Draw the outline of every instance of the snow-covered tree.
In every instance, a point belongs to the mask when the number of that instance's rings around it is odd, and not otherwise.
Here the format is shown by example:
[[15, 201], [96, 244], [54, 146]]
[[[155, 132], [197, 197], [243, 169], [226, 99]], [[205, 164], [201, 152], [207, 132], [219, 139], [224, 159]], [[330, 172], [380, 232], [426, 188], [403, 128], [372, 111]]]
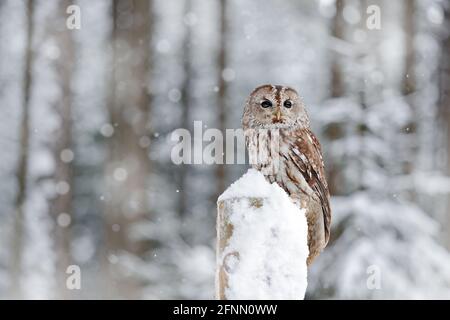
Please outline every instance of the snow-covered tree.
[[[347, 163], [343, 179], [347, 188], [333, 200], [333, 229], [330, 244], [314, 266], [311, 276], [310, 296], [325, 298], [382, 298], [386, 299], [433, 298], [449, 298], [450, 276], [447, 266], [450, 261], [450, 255], [439, 240], [440, 226], [433, 216], [422, 207], [414, 195], [424, 190], [414, 184], [405, 182], [423, 168], [417, 157], [417, 143], [422, 129], [417, 112], [417, 104], [425, 104], [428, 110], [436, 108], [433, 99], [426, 100], [428, 87], [421, 80], [425, 75], [419, 72], [421, 63], [408, 63], [419, 51], [410, 52], [408, 46], [418, 35], [410, 33], [411, 24], [406, 30], [391, 21], [392, 16], [384, 15], [384, 28], [379, 31], [370, 31], [360, 25], [359, 30], [349, 25], [345, 34], [349, 37], [357, 31], [364, 33], [365, 43], [359, 43], [346, 39], [353, 52], [346, 60], [344, 65], [353, 65], [352, 78], [346, 77], [349, 84], [344, 98], [337, 98], [326, 101], [317, 117], [321, 119], [321, 128], [341, 128], [342, 134], [324, 147], [328, 152], [328, 162], [339, 161], [344, 157]], [[388, 62], [379, 65], [378, 61], [390, 61], [391, 65], [395, 59], [389, 50], [390, 44], [406, 38], [403, 56], [407, 56], [402, 78], [395, 79], [387, 68]], [[413, 4], [396, 5], [378, 2], [384, 12], [391, 12]], [[355, 10], [354, 3], [348, 2], [348, 10]], [[407, 15], [416, 11], [404, 10]], [[413, 89], [410, 77], [415, 79]]]

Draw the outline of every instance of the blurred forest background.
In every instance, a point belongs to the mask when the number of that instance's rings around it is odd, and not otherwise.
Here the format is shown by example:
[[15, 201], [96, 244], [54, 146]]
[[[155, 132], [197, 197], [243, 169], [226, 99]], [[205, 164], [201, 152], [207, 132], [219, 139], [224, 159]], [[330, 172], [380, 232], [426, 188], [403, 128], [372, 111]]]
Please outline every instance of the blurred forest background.
[[[194, 120], [201, 120], [205, 128], [239, 128], [244, 101], [252, 88], [265, 83], [287, 84], [299, 90], [307, 104], [314, 130], [321, 140], [332, 196], [333, 221], [332, 240], [309, 272], [308, 299], [382, 298], [450, 298], [450, 0], [323, 0], [319, 1], [279, 0], [106, 0], [86, 1], [0, 0], [0, 298], [30, 298], [213, 299], [214, 291], [216, 197], [245, 171], [247, 165], [174, 165], [170, 158], [172, 132], [178, 128], [192, 129]], [[73, 3], [81, 8], [81, 29], [70, 30], [66, 27], [67, 7]], [[66, 284], [68, 265], [81, 267], [81, 290], [68, 290]], [[380, 8], [381, 28], [368, 28], [371, 4]], [[380, 286], [374, 289], [368, 282], [372, 275], [380, 275]]]

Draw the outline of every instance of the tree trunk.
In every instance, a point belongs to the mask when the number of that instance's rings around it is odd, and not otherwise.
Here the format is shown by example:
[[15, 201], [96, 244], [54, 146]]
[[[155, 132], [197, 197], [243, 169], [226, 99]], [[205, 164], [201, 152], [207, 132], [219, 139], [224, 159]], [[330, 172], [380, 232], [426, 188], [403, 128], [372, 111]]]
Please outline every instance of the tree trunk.
[[73, 95], [71, 87], [75, 61], [75, 48], [73, 36], [73, 31], [65, 27], [66, 11], [67, 7], [74, 2], [70, 0], [60, 1], [57, 15], [54, 26], [56, 42], [60, 51], [60, 55], [56, 61], [55, 65], [59, 82], [61, 86], [61, 92], [60, 97], [55, 106], [55, 111], [60, 121], [60, 126], [54, 135], [53, 153], [55, 165], [54, 179], [55, 183], [66, 183], [71, 188], [65, 193], [56, 195], [56, 198], [51, 201], [50, 212], [55, 222], [54, 233], [54, 243], [56, 254], [56, 272], [57, 288], [59, 292], [58, 296], [65, 299], [69, 298], [71, 292], [66, 287], [67, 267], [72, 263], [71, 254], [71, 241], [72, 201], [73, 188], [72, 169], [72, 160], [73, 156], [72, 145], [72, 105]]
[[[450, 30], [450, 7], [446, 6], [444, 13], [444, 24], [442, 28], [443, 32], [445, 32], [441, 44], [441, 54], [439, 72], [439, 91], [440, 95], [439, 100], [439, 115], [440, 121], [446, 133], [444, 144], [447, 151], [447, 161], [446, 174], [450, 176]], [[450, 195], [447, 201], [447, 226], [445, 229], [448, 231], [450, 230]], [[450, 248], [450, 232], [447, 231], [448, 238], [446, 239], [447, 247]]]
[[[231, 198], [222, 199], [218, 202], [217, 210], [216, 282], [216, 299], [222, 300], [237, 299], [303, 299], [305, 294], [307, 282], [307, 260], [308, 256], [306, 215], [294, 205], [286, 194], [282, 197], [274, 196], [277, 192], [272, 190], [268, 195], [255, 197], [235, 195]], [[248, 189], [254, 181], [247, 180], [244, 187]], [[236, 183], [243, 183], [239, 179]], [[295, 220], [290, 219], [295, 215]], [[248, 237], [252, 237], [250, 242]]]
[[[404, 174], [411, 174], [414, 170], [419, 160], [417, 156], [419, 148], [418, 125], [417, 121], [418, 117], [418, 113], [413, 94], [416, 89], [416, 78], [415, 73], [416, 57], [414, 45], [415, 31], [416, 31], [415, 22], [415, 13], [416, 7], [415, 0], [404, 1], [404, 39], [405, 61], [402, 85], [402, 92], [408, 102], [411, 112], [411, 120], [407, 126], [407, 134], [417, 138], [411, 139], [415, 143], [410, 146], [409, 150], [405, 150], [411, 156], [407, 156], [402, 162], [403, 163], [402, 170]], [[408, 192], [408, 197], [413, 201], [417, 201], [418, 195], [413, 189], [412, 191]]]
[[[229, 218], [232, 213], [231, 210], [232, 206], [230, 202], [227, 204], [224, 200], [218, 203], [217, 222], [216, 221], [217, 236], [217, 242], [216, 251], [217, 259], [216, 282], [216, 299], [223, 300], [227, 300], [226, 290], [229, 286], [228, 281], [228, 275], [229, 269], [227, 261], [234, 258], [239, 259], [239, 252], [233, 252], [229, 253], [224, 257], [222, 258], [224, 252], [233, 234], [233, 226]], [[261, 203], [262, 199], [255, 198], [252, 203]], [[243, 199], [235, 201], [244, 201]], [[248, 200], [251, 204], [252, 201]]]
[[18, 188], [15, 204], [16, 212], [14, 219], [14, 227], [12, 243], [11, 274], [11, 290], [13, 298], [22, 298], [20, 279], [22, 270], [22, 260], [24, 229], [24, 211], [23, 207], [26, 198], [28, 167], [29, 135], [29, 125], [30, 101], [32, 82], [32, 70], [34, 58], [33, 45], [33, 36], [34, 0], [28, 0], [27, 5], [27, 33], [25, 57], [24, 78], [24, 86], [22, 110], [22, 114], [20, 122], [19, 142], [20, 144], [19, 149], [18, 168], [17, 166], [16, 176]]
[[415, 51], [414, 46], [415, 24], [415, 0], [409, 0], [404, 2], [404, 26], [405, 40], [404, 44], [405, 48], [405, 64], [403, 81], [402, 86], [402, 91], [405, 96], [415, 91], [415, 69], [414, 71], [415, 63]]
[[[184, 78], [182, 86], [181, 95], [182, 110], [181, 128], [189, 129], [191, 127], [190, 122], [190, 110], [191, 108], [190, 101], [192, 86], [192, 76], [191, 51], [192, 30], [190, 25], [185, 25], [185, 31], [183, 47], [183, 60]], [[182, 163], [179, 167], [179, 199], [178, 206], [179, 216], [182, 217], [185, 215], [188, 205], [187, 206], [188, 192], [186, 183], [188, 171], [188, 166]], [[186, 0], [184, 12], [185, 16], [191, 11], [191, 7], [192, 5], [191, 0]]]
[[[223, 72], [227, 66], [227, 35], [228, 31], [227, 14], [227, 10], [228, 4], [227, 0], [220, 0], [220, 22], [219, 45], [218, 59], [217, 61], [219, 74], [218, 75], [218, 127], [225, 137], [226, 123], [226, 102], [228, 86], [223, 76]], [[217, 180], [216, 194], [215, 198], [224, 191], [226, 182], [225, 180], [226, 174], [225, 165], [217, 165], [216, 172], [216, 182]]]
[[150, 66], [149, 49], [151, 30], [151, 19], [150, 14], [151, 2], [146, 0], [113, 0], [112, 10], [113, 22], [112, 32], [113, 54], [110, 101], [108, 105], [111, 124], [115, 130], [109, 141], [109, 157], [106, 169], [107, 199], [105, 209], [105, 233], [106, 249], [104, 261], [108, 276], [109, 294], [114, 297], [122, 297], [135, 298], [139, 297], [139, 284], [130, 277], [119, 276], [120, 257], [122, 253], [141, 255], [148, 249], [148, 245], [142, 241], [132, 240], [129, 235], [131, 226], [149, 216], [149, 207], [147, 203], [147, 182], [150, 170], [150, 162], [148, 156], [148, 144], [144, 142], [150, 139], [149, 129], [150, 101], [148, 90]]
[[[342, 71], [340, 66], [340, 62], [335, 53], [333, 56], [331, 72], [331, 97], [341, 97], [344, 93], [344, 87], [342, 75]], [[336, 12], [332, 24], [332, 34], [334, 38], [340, 39], [344, 39], [344, 27], [345, 23], [343, 19], [344, 0], [336, 0], [335, 6], [336, 8]]]
[[[338, 55], [340, 53], [333, 53], [331, 65], [330, 94], [331, 99], [341, 97], [345, 94], [344, 89], [344, 82], [342, 73], [341, 62]], [[335, 6], [336, 8], [336, 12], [331, 25], [332, 31], [331, 29], [332, 36], [338, 39], [344, 39], [344, 30], [345, 22], [343, 19], [343, 14], [344, 0], [336, 0]], [[334, 195], [339, 194], [343, 192], [341, 186], [339, 174], [342, 170], [341, 165], [335, 161], [328, 166], [327, 170], [330, 193]], [[325, 130], [325, 135], [328, 140], [332, 141], [339, 138], [340, 133], [344, 131], [340, 124], [334, 124]]]

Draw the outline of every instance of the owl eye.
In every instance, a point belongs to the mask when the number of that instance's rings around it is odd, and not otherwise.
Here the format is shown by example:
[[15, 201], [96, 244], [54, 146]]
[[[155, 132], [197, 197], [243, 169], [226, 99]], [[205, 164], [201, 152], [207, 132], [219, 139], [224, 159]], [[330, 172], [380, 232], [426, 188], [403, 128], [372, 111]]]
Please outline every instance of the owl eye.
[[268, 108], [272, 106], [272, 102], [268, 100], [265, 100], [261, 102], [261, 107], [266, 108]]
[[285, 102], [284, 100], [284, 107], [287, 108], [291, 108], [292, 106], [292, 102], [290, 100], [286, 100]]

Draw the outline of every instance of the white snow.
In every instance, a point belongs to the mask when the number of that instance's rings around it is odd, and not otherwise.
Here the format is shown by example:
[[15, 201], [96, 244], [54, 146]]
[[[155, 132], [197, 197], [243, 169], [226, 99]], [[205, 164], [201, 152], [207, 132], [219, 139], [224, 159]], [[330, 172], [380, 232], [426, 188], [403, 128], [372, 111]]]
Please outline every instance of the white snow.
[[[217, 262], [221, 262], [226, 255], [233, 252], [239, 252], [238, 260], [234, 255], [230, 255], [225, 263], [228, 271], [228, 287], [225, 292], [228, 299], [303, 299], [307, 285], [307, 271], [306, 260], [308, 255], [307, 238], [307, 224], [304, 210], [296, 207], [285, 192], [278, 185], [267, 182], [262, 174], [251, 168], [247, 173], [234, 183], [219, 197], [219, 201], [227, 199], [227, 204], [231, 203], [232, 207], [229, 219], [233, 226], [233, 233], [223, 253], [222, 257], [218, 257]], [[262, 198], [263, 205], [258, 208], [251, 205], [252, 198]]]
[[234, 198], [245, 197], [269, 197], [273, 191], [273, 186], [267, 182], [264, 176], [258, 171], [254, 169], [250, 169], [243, 176], [224, 191], [222, 195], [221, 194], [217, 201], [221, 201]]

